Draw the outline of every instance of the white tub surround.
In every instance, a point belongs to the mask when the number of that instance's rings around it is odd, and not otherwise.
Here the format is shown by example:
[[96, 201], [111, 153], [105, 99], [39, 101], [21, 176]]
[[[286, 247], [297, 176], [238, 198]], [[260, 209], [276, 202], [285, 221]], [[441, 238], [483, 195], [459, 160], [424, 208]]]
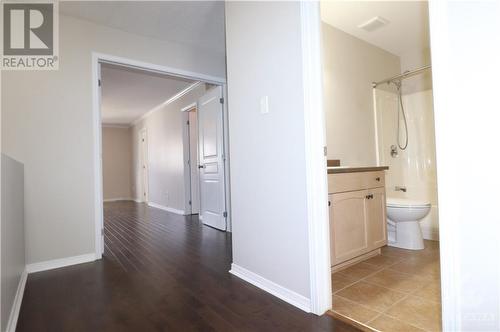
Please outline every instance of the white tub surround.
[[[402, 198], [431, 203], [430, 211], [420, 222], [423, 238], [431, 240], [438, 240], [439, 238], [436, 166], [435, 149], [434, 118], [432, 90], [427, 90], [403, 95], [403, 102], [407, 119], [409, 139], [408, 147], [404, 150], [398, 149], [398, 154], [394, 159], [391, 155], [391, 145], [397, 145], [398, 98], [396, 93], [383, 90], [376, 88], [374, 92], [377, 141], [378, 161], [379, 165], [387, 165], [390, 169], [386, 174], [386, 180], [387, 196], [393, 198]], [[404, 123], [400, 116], [401, 137], [400, 141], [404, 142]], [[406, 191], [396, 190], [396, 186], [407, 190]]]

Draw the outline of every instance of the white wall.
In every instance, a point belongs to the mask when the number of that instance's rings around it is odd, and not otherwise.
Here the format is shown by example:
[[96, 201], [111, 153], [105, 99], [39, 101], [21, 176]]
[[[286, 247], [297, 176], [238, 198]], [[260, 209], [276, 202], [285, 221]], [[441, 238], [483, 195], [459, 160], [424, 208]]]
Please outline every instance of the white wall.
[[186, 201], [184, 177], [185, 168], [184, 161], [183, 129], [184, 125], [183, 116], [181, 109], [197, 101], [205, 92], [205, 85], [202, 84], [180, 98], [169, 104], [160, 108], [133, 126], [132, 131], [133, 153], [133, 175], [136, 199], [140, 199], [142, 195], [139, 151], [139, 136], [141, 129], [146, 128], [148, 140], [149, 190], [149, 203], [155, 204], [181, 211], [185, 210]]
[[25, 269], [25, 247], [24, 224], [24, 169], [22, 164], [3, 154], [1, 156], [1, 204], [2, 206], [1, 221], [1, 305], [1, 325], [0, 330], [5, 332], [9, 319], [18, 287], [21, 280], [21, 276]]
[[108, 126], [104, 125], [102, 129], [102, 157], [103, 179], [103, 196], [104, 200], [122, 199], [129, 199], [133, 198], [132, 191], [133, 191], [132, 176], [132, 132], [130, 128], [126, 127], [125, 128]]
[[[309, 278], [309, 262], [304, 134], [304, 99], [302, 81], [302, 62], [300, 2], [226, 2], [226, 32], [228, 87], [229, 127], [231, 166], [231, 189], [233, 256], [233, 263], [308, 299], [310, 295]], [[262, 96], [269, 96], [269, 114], [260, 114], [260, 100]]]
[[436, 133], [437, 169], [439, 207], [443, 316], [443, 329], [447, 331], [500, 331], [500, 325], [500, 215], [498, 210], [500, 181], [498, 174], [500, 132], [499, 128], [500, 118], [498, 102], [498, 80], [500, 73], [500, 2], [477, 1], [473, 2], [430, 1], [430, 15], [435, 123]]
[[342, 165], [359, 166], [376, 165], [376, 148], [373, 109], [372, 82], [399, 74], [400, 70], [400, 62], [399, 57], [331, 26], [323, 22], [322, 27], [323, 38], [324, 88], [324, 105], [326, 117], [326, 124], [328, 159], [340, 159]]
[[202, 52], [184, 45], [170, 43], [127, 33], [73, 18], [60, 16], [60, 62], [58, 71], [48, 71], [2, 72], [2, 151], [25, 164], [25, 178], [27, 262], [31, 263], [60, 258], [91, 253], [95, 252], [94, 158], [92, 104], [92, 51], [119, 56], [132, 59], [221, 77], [225, 77], [225, 60], [223, 56]]

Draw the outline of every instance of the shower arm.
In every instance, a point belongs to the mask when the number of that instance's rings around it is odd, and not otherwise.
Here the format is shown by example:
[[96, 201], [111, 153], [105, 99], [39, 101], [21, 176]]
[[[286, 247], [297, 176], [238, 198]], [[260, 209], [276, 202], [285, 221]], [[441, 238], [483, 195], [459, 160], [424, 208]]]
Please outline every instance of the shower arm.
[[372, 87], [375, 88], [379, 85], [385, 83], [389, 83], [395, 80], [402, 80], [412, 76], [418, 75], [419, 74], [426, 70], [431, 69], [431, 65], [428, 65], [411, 71], [407, 71], [403, 73], [384, 80], [376, 82], [372, 82]]

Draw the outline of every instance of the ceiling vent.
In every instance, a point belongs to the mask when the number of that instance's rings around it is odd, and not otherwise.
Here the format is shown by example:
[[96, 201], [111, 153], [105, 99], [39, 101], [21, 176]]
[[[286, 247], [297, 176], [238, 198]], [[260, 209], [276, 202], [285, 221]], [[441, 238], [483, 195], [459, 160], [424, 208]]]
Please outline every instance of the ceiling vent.
[[365, 22], [357, 26], [360, 28], [368, 32], [372, 32], [383, 27], [384, 26], [390, 23], [389, 21], [379, 16], [376, 16]]

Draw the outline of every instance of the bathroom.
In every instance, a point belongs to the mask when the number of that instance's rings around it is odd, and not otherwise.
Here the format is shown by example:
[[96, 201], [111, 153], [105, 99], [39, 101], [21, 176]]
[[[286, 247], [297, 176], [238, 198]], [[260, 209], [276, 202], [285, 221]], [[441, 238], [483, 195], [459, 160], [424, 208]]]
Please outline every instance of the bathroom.
[[324, 103], [326, 123], [333, 307], [329, 314], [366, 330], [391, 331], [441, 331], [441, 308], [438, 211], [432, 82], [432, 69], [430, 61], [429, 20], [427, 2], [420, 1], [398, 2], [326, 1], [321, 3], [323, 55]]

